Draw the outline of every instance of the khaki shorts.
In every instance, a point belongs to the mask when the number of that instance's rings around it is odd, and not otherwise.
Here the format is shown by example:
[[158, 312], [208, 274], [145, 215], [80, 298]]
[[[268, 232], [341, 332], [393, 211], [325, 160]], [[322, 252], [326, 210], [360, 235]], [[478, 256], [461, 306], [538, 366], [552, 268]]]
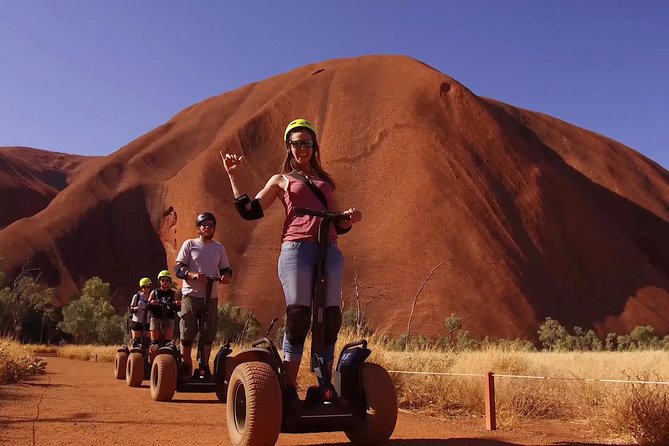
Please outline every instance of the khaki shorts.
[[[161, 330], [161, 324], [162, 320], [161, 318], [152, 316], [150, 320], [150, 330], [155, 331], [157, 330]], [[165, 321], [165, 327], [163, 328], [169, 328], [173, 330], [175, 325], [175, 320], [172, 318], [167, 318]]]
[[[204, 312], [205, 298], [191, 297], [187, 296], [182, 299], [181, 310], [178, 315], [181, 317], [180, 326], [180, 339], [192, 342], [195, 338], [198, 331], [197, 320], [198, 316]], [[207, 315], [207, 329], [201, 334], [205, 344], [210, 344], [214, 342], [217, 330], [218, 314], [217, 315], [218, 299], [210, 299]]]

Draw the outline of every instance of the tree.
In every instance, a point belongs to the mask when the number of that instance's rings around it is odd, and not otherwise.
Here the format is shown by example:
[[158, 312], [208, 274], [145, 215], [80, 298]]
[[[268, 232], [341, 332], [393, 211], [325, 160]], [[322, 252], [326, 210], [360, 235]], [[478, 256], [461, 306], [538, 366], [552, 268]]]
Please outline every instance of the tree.
[[354, 268], [354, 273], [352, 287], [352, 296], [355, 301], [355, 308], [349, 310], [345, 310], [342, 315], [343, 320], [342, 325], [345, 327], [352, 327], [356, 336], [363, 333], [368, 334], [372, 330], [369, 330], [368, 309], [369, 305], [373, 300], [382, 296], [385, 294], [385, 290], [376, 295], [362, 299], [366, 289], [371, 288], [368, 286], [364, 286], [359, 277], [358, 270], [356, 266], [356, 257], [353, 258]]
[[118, 316], [110, 301], [110, 285], [98, 277], [93, 277], [84, 284], [81, 297], [73, 301], [63, 309], [63, 321], [59, 324], [59, 328], [73, 336], [74, 340], [78, 343], [114, 344], [123, 342], [125, 330], [125, 318]]
[[539, 338], [539, 340], [543, 347], [548, 350], [553, 350], [564, 349], [568, 335], [567, 330], [557, 321], [549, 317], [546, 317], [545, 322], [541, 324], [537, 333]]
[[455, 332], [462, 329], [462, 321], [460, 316], [455, 313], [451, 313], [451, 315], [445, 320], [444, 324], [446, 328], [449, 333], [449, 343], [452, 347], [454, 340], [454, 336]]
[[653, 327], [649, 325], [644, 326], [636, 326], [629, 335], [630, 338], [637, 348], [641, 349], [645, 349], [659, 347], [660, 342], [657, 336]]
[[606, 337], [604, 347], [605, 350], [610, 351], [616, 351], [617, 349], [617, 339], [618, 335], [616, 333], [610, 332], [606, 335]]
[[[22, 268], [20, 272], [10, 286], [0, 286], [0, 331], [4, 334], [11, 334], [20, 338], [23, 323], [27, 316], [32, 312], [42, 312], [48, 303], [49, 304], [55, 294], [55, 290], [51, 288], [44, 289], [38, 282], [40, 276], [33, 278], [32, 274], [38, 272], [38, 268], [30, 268], [30, 262], [27, 262]], [[5, 278], [4, 273], [0, 279], [0, 285], [4, 285]]]
[[432, 269], [426, 278], [422, 283], [414, 297], [410, 313], [407, 324], [407, 328], [406, 335], [407, 343], [411, 336], [411, 324], [413, 316], [417, 303], [419, 295], [433, 274], [441, 265], [450, 261], [450, 258], [442, 261], [432, 268]]

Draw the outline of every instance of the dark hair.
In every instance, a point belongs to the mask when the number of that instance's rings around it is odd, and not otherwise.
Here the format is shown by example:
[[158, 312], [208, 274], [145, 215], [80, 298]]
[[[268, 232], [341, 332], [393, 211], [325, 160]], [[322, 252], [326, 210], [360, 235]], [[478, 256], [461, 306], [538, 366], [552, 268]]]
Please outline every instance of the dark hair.
[[289, 173], [298, 169], [288, 143], [289, 138], [292, 133], [296, 131], [308, 131], [312, 136], [314, 143], [312, 155], [309, 161], [310, 166], [319, 178], [328, 183], [334, 188], [336, 188], [335, 182], [329, 174], [321, 167], [319, 146], [317, 141], [316, 136], [312, 130], [305, 127], [296, 127], [287, 134], [285, 144], [287, 151], [285, 159], [283, 163], [281, 173]]

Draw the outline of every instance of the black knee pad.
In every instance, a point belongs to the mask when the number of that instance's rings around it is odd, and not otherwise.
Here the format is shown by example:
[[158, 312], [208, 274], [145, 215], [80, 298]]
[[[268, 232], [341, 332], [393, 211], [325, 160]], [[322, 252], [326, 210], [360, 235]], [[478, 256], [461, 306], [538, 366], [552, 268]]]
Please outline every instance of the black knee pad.
[[342, 314], [340, 308], [337, 306], [330, 307], [326, 307], [324, 310], [324, 322], [325, 326], [324, 333], [324, 339], [325, 345], [333, 345], [336, 343], [337, 337], [341, 327], [342, 323]]
[[191, 347], [192, 345], [192, 341], [188, 340], [181, 340], [180, 342], [183, 347]]
[[288, 305], [286, 309], [286, 330], [285, 328], [286, 337], [289, 343], [295, 345], [303, 345], [310, 328], [311, 322], [311, 308], [307, 306], [297, 305]]

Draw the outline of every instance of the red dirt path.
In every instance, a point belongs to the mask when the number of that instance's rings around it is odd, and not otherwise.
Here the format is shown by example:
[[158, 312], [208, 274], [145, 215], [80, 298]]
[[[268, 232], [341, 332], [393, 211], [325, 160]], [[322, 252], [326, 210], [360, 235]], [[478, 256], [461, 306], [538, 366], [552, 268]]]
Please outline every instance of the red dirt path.
[[[211, 394], [176, 394], [172, 403], [157, 403], [151, 400], [147, 386], [138, 390], [127, 387], [124, 380], [113, 380], [111, 363], [95, 363], [57, 358], [48, 358], [47, 374], [18, 385], [0, 386], [0, 445], [100, 445], [139, 444], [143, 446], [173, 444], [192, 445], [228, 445], [225, 417], [225, 407]], [[585, 426], [567, 423], [532, 423], [491, 432], [485, 431], [482, 419], [443, 420], [400, 412], [397, 426], [389, 444], [429, 446], [440, 445], [487, 446], [542, 445], [599, 445]], [[281, 434], [278, 444], [291, 445], [350, 444], [343, 433], [320, 434]]]

